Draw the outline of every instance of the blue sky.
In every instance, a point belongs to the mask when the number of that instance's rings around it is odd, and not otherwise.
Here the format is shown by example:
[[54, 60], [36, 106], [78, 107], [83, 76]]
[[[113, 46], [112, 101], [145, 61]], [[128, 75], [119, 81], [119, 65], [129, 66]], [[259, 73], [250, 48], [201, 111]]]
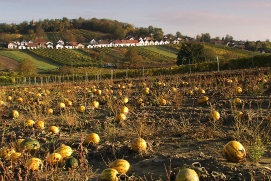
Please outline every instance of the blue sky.
[[224, 37], [228, 34], [236, 40], [244, 40], [255, 41], [259, 40], [264, 41], [268, 39], [271, 40], [271, 0], [180, 0], [91, 0], [4, 0], [0, 0], [0, 23], [20, 23], [24, 21], [51, 19], [61, 19], [65, 17], [72, 19], [81, 17], [87, 19], [96, 18], [100, 19], [104, 18], [132, 24], [136, 27], [145, 27], [152, 26], [162, 28], [165, 34], [172, 33], [174, 36], [178, 30], [181, 34], [193, 37], [202, 33], [210, 33], [211, 37]]

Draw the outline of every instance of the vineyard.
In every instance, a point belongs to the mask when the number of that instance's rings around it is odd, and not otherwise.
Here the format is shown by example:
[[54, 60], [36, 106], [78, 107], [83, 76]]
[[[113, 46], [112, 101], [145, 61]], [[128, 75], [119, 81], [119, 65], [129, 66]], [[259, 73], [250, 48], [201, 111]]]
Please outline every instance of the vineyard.
[[77, 67], [84, 66], [89, 66], [93, 64], [98, 64], [92, 58], [84, 55], [75, 51], [76, 50], [64, 49], [41, 49], [37, 49], [33, 50], [29, 50], [30, 52], [38, 55], [45, 58], [49, 59], [54, 62], [62, 65], [73, 66]]

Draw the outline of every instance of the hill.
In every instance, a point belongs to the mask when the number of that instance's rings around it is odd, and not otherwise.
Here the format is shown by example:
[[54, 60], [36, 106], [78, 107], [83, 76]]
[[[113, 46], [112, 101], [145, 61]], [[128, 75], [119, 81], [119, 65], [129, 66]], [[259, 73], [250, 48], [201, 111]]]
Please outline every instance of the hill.
[[[115, 65], [119, 68], [125, 68], [130, 67], [130, 62], [125, 59], [126, 53], [129, 49], [129, 47], [114, 47], [114, 48], [72, 49], [44, 49], [22, 50], [0, 50], [0, 55], [16, 61], [20, 62], [24, 59], [30, 59], [35, 62], [36, 66], [43, 71], [51, 70], [61, 66], [82, 67], [103, 67], [107, 63], [111, 63]], [[171, 67], [176, 65], [176, 61], [178, 52], [179, 52], [180, 44], [167, 44], [169, 45], [151, 46], [145, 46], [135, 47], [138, 54], [142, 57], [142, 61], [138, 65], [138, 67], [152, 68], [165, 67]], [[223, 46], [217, 46], [210, 44], [204, 43], [205, 56], [208, 62], [216, 61], [217, 56], [221, 61], [236, 60], [246, 58], [257, 55], [258, 53], [245, 50], [231, 48]]]

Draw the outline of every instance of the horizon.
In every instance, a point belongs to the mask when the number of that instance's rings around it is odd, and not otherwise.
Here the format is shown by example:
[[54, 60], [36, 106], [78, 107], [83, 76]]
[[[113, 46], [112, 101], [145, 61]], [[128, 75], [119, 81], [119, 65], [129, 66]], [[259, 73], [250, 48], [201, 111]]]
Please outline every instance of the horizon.
[[77, 19], [81, 17], [85, 19], [97, 18], [100, 19], [108, 19], [131, 24], [135, 27], [142, 27], [146, 28], [150, 26], [163, 29], [164, 35], [169, 34], [175, 35], [179, 31], [182, 35], [194, 38], [198, 35], [209, 33], [212, 38], [219, 37], [220, 39], [228, 35], [232, 36], [234, 40], [253, 41], [265, 41], [271, 39], [271, 25], [267, 23], [271, 14], [270, 8], [271, 3], [266, 0], [236, 0], [238, 1], [230, 0], [226, 2], [218, 2], [214, 0], [208, 0], [203, 2], [199, 0], [193, 0], [187, 4], [185, 1], [177, 0], [166, 1], [158, 0], [154, 1], [150, 0], [146, 2], [141, 0], [129, 3], [129, 1], [119, 0], [110, 0], [94, 1], [80, 0], [76, 1], [66, 0], [59, 0], [55, 1], [49, 0], [40, 0], [39, 2], [31, 0], [23, 0], [19, 2], [12, 0], [0, 0], [1, 4], [0, 11], [0, 23], [13, 23], [18, 24], [23, 22], [32, 20], [37, 21], [47, 19], [61, 19], [65, 17], [69, 19]]

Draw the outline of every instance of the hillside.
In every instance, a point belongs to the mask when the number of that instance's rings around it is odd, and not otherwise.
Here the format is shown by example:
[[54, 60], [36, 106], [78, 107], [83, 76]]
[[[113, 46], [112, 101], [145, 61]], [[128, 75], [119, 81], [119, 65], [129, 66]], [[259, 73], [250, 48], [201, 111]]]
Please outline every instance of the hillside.
[[[35, 62], [36, 66], [41, 70], [51, 70], [61, 66], [84, 67], [103, 67], [107, 63], [112, 63], [120, 68], [125, 68], [130, 66], [129, 62], [125, 61], [125, 55], [129, 48], [127, 47], [115, 47], [115, 48], [75, 49], [47, 49], [25, 50], [1, 50], [0, 55], [19, 62], [25, 59], [30, 59]], [[142, 62], [137, 66], [146, 68], [165, 67], [170, 67], [176, 65], [176, 60], [180, 45], [178, 44], [170, 44], [168, 45], [152, 46], [148, 46], [136, 47], [138, 55], [142, 56]], [[206, 61], [216, 61], [216, 56], [222, 61], [226, 61], [232, 59], [236, 59], [247, 58], [252, 56], [252, 52], [244, 50], [238, 49], [234, 49], [222, 46], [216, 46], [209, 44], [204, 44], [205, 53], [208, 60]], [[259, 53], [254, 53], [255, 56]]]

